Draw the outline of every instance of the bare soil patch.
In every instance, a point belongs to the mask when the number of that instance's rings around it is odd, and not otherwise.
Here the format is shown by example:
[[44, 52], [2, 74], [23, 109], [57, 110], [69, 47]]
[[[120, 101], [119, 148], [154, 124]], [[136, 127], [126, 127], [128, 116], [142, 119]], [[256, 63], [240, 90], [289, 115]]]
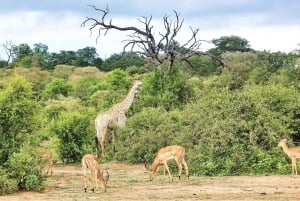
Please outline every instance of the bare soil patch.
[[0, 201], [25, 201], [29, 200], [40, 201], [48, 201], [52, 200], [61, 201], [72, 201], [99, 200], [103, 201], [140, 200], [151, 200], [155, 201], [170, 200], [178, 201], [183, 200], [201, 200], [218, 201], [251, 200], [294, 201], [300, 201], [300, 177], [284, 176], [237, 176], [215, 177], [197, 177], [191, 176], [188, 182], [184, 173], [181, 181], [177, 181], [176, 175], [173, 171], [174, 182], [169, 182], [168, 178], [165, 180], [160, 172], [155, 174], [154, 181], [150, 182], [148, 174], [143, 165], [131, 165], [111, 163], [108, 164], [103, 164], [102, 168], [109, 168], [110, 177], [107, 192], [103, 193], [101, 188], [97, 191], [84, 193], [84, 180], [80, 166], [69, 165], [61, 166], [55, 166], [53, 176], [49, 176], [46, 182], [46, 187], [44, 192], [19, 192], [16, 194], [4, 196], [0, 196]]

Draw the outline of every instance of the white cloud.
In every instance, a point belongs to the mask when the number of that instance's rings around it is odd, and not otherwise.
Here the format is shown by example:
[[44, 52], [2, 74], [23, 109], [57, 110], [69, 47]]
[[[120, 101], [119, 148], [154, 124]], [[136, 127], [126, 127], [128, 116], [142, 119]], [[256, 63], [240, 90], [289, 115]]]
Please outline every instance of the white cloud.
[[[16, 45], [23, 43], [27, 43], [31, 46], [36, 43], [42, 43], [48, 46], [50, 52], [57, 52], [61, 50], [71, 50], [75, 51], [88, 46], [97, 48], [100, 57], [107, 58], [112, 54], [121, 52], [125, 43], [121, 41], [128, 39], [128, 33], [110, 30], [106, 36], [101, 36], [96, 44], [97, 31], [94, 31], [91, 37], [88, 26], [84, 28], [79, 27], [85, 18], [85, 14], [74, 12], [55, 12], [50, 11], [46, 12], [38, 11], [21, 11], [2, 14], [0, 14], [0, 44], [11, 40]], [[198, 39], [211, 40], [222, 36], [235, 35], [242, 37], [248, 40], [253, 49], [260, 50], [282, 51], [289, 52], [296, 48], [300, 40], [300, 25], [290, 25], [287, 23], [265, 25], [268, 17], [265, 13], [253, 12], [252, 13], [232, 14], [217, 13], [213, 15], [204, 16], [200, 16], [193, 15], [193, 18], [187, 17], [182, 14], [182, 18], [185, 20], [181, 31], [178, 36], [178, 40], [182, 43], [189, 39], [191, 35], [189, 27], [200, 28]], [[132, 18], [124, 17], [108, 16], [108, 19], [112, 18], [114, 24], [122, 26], [136, 26], [143, 28], [141, 23], [136, 19], [142, 16], [136, 16]], [[163, 14], [159, 16], [153, 16], [154, 31], [157, 37], [160, 31], [164, 32], [162, 21]], [[213, 46], [203, 43], [203, 49], [211, 48]], [[0, 57], [5, 58], [5, 55], [0, 47]], [[91, 10], [91, 15], [95, 15], [94, 10]], [[214, 5], [215, 1], [210, 4]], [[169, 14], [173, 14], [171, 10]]]

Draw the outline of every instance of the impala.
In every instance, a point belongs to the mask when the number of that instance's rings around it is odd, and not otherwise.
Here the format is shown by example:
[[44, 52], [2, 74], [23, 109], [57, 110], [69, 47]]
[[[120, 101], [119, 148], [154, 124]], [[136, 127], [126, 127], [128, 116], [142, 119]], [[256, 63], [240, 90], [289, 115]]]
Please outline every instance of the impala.
[[170, 160], [174, 159], [178, 165], [179, 171], [178, 177], [180, 181], [180, 179], [182, 171], [182, 164], [185, 168], [188, 181], [189, 179], [188, 167], [185, 159], [185, 148], [181, 146], [173, 145], [171, 146], [169, 146], [162, 148], [158, 151], [156, 156], [150, 168], [146, 165], [145, 167], [149, 170], [150, 174], [150, 181], [152, 181], [155, 173], [158, 167], [162, 165], [164, 168], [164, 177], [165, 175], [165, 169], [168, 172], [170, 180], [172, 180], [173, 182], [172, 176], [169, 170], [168, 163], [167, 165], [168, 160]]
[[42, 152], [41, 153], [41, 157], [45, 160], [47, 161], [46, 173], [48, 174], [49, 170], [51, 175], [53, 174], [53, 169], [52, 171], [53, 165], [53, 156], [52, 152], [48, 151], [44, 151]]
[[83, 156], [81, 161], [83, 173], [84, 174], [85, 186], [84, 190], [87, 191], [87, 175], [89, 172], [88, 180], [89, 178], [90, 187], [93, 192], [94, 192], [93, 182], [94, 183], [96, 184], [96, 189], [98, 189], [98, 181], [99, 181], [105, 193], [106, 191], [106, 185], [109, 178], [109, 175], [107, 170], [105, 168], [107, 175], [104, 180], [103, 176], [103, 172], [101, 172], [100, 165], [98, 162], [98, 157], [97, 155], [87, 154]]
[[297, 158], [300, 158], [300, 147], [288, 147], [286, 143], [287, 143], [287, 140], [285, 139], [281, 139], [278, 145], [278, 146], [283, 148], [283, 150], [292, 161], [292, 175], [297, 175], [297, 161], [296, 163]]

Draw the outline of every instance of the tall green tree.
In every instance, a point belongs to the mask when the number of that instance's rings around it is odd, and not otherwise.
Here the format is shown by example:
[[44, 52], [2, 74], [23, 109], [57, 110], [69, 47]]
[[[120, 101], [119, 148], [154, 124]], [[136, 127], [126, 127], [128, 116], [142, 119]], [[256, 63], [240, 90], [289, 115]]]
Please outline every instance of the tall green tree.
[[26, 136], [31, 133], [37, 123], [34, 115], [36, 111], [37, 107], [36, 103], [33, 99], [32, 94], [32, 86], [22, 77], [16, 75], [11, 82], [8, 83], [3, 90], [0, 91], [0, 156], [0, 165], [8, 159], [10, 155], [18, 150]]
[[31, 47], [27, 44], [26, 43], [22, 43], [22, 44], [17, 45], [19, 46], [14, 46], [13, 49], [13, 61], [19, 61], [23, 58], [27, 56], [32, 56], [33, 51], [32, 51]]
[[125, 70], [127, 67], [134, 66], [140, 67], [144, 66], [145, 62], [144, 58], [134, 53], [128, 52], [126, 53], [114, 54], [112, 55], [104, 61], [100, 69], [104, 71], [110, 71], [115, 69], [118, 68]]
[[96, 48], [92, 47], [85, 47], [85, 48], [77, 50], [76, 55], [77, 58], [76, 59], [74, 65], [77, 66], [83, 67], [87, 66], [91, 66], [95, 65], [96, 61], [97, 61], [98, 55], [96, 51]]
[[223, 36], [217, 39], [213, 39], [212, 42], [215, 46], [216, 47], [211, 49], [208, 51], [215, 55], [219, 56], [223, 53], [228, 52], [237, 52], [235, 51], [244, 52], [248, 52], [252, 50], [251, 48], [248, 40], [237, 36], [231, 35], [233, 36]]

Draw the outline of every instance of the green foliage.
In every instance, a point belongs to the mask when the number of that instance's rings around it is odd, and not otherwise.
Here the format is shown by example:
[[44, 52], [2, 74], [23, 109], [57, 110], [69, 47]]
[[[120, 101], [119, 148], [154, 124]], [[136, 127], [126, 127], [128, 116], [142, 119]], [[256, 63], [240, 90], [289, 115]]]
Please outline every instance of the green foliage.
[[54, 79], [46, 86], [44, 91], [43, 92], [43, 98], [46, 99], [56, 99], [60, 96], [58, 95], [62, 95], [66, 97], [73, 91], [73, 89], [72, 85], [65, 82], [65, 80], [59, 78], [55, 78], [57, 79]]
[[229, 69], [230, 73], [234, 74], [233, 75], [236, 79], [240, 79], [244, 82], [245, 82], [249, 79], [250, 73], [255, 66], [256, 68], [257, 62], [257, 56], [255, 53], [245, 52], [227, 52], [223, 54], [222, 55], [222, 59], [226, 64]]
[[22, 60], [21, 58], [19, 62], [17, 62], [17, 65], [24, 68], [30, 68], [32, 65], [32, 60], [31, 56], [26, 56], [22, 58]]
[[24, 137], [33, 130], [37, 122], [36, 121], [34, 113], [36, 112], [37, 107], [36, 103], [32, 99], [32, 94], [31, 85], [23, 78], [19, 76], [15, 76], [12, 81], [8, 83], [4, 89], [0, 91], [0, 155], [0, 160], [2, 163], [5, 162], [12, 153], [17, 151], [21, 144]]
[[97, 86], [101, 81], [99, 77], [95, 76], [84, 76], [84, 77], [76, 82], [74, 86], [74, 93], [73, 91], [74, 96], [79, 98], [83, 101], [88, 101], [91, 95], [97, 91]]
[[129, 82], [128, 77], [129, 79], [129, 74], [125, 71], [120, 69], [116, 69], [114, 70], [113, 70], [108, 73], [107, 72], [106, 82], [108, 85], [109, 89], [117, 90], [121, 88], [122, 90], [122, 88], [130, 86], [132, 83]]
[[144, 58], [143, 58], [138, 55], [137, 54], [128, 52], [129, 53], [112, 54], [114, 55], [112, 55], [104, 61], [100, 68], [102, 70], [108, 72], [106, 71], [111, 71], [118, 68], [125, 70], [126, 68], [134, 65], [135, 66], [141, 67], [144, 66], [145, 62]]
[[63, 112], [52, 124], [51, 131], [56, 134], [60, 141], [58, 148], [59, 157], [65, 162], [79, 162], [85, 152], [86, 154], [85, 145], [92, 144], [88, 134], [89, 120], [90, 116], [88, 113], [82, 114], [74, 112]]
[[190, 73], [194, 75], [196, 74], [200, 76], [208, 76], [216, 73], [218, 67], [215, 62], [215, 61], [210, 58], [211, 57], [205, 56], [194, 56], [189, 59], [190, 64], [194, 67], [192, 68], [194, 69], [190, 70], [192, 72]]
[[128, 74], [132, 76], [136, 74], [141, 74], [146, 73], [146, 69], [144, 67], [140, 67], [133, 65], [128, 67], [127, 66], [126, 70], [128, 73]]
[[54, 77], [59, 78], [66, 80], [68, 80], [69, 77], [73, 72], [75, 68], [74, 66], [64, 65], [59, 65], [55, 66], [53, 73]]
[[146, 76], [143, 82], [143, 107], [162, 107], [167, 110], [171, 110], [183, 106], [187, 102], [188, 102], [191, 97], [193, 93], [187, 85], [187, 80], [184, 74], [179, 72], [166, 75], [167, 76], [162, 76], [160, 72], [157, 70], [152, 73]]
[[18, 189], [18, 185], [17, 185], [18, 183], [16, 179], [10, 179], [5, 171], [0, 167], [0, 197], [1, 195], [10, 194], [16, 192]]
[[9, 177], [17, 180], [18, 189], [29, 190], [41, 191], [45, 188], [44, 187], [45, 176], [42, 175], [42, 171], [45, 166], [45, 162], [43, 160], [32, 147], [25, 147], [20, 150], [20, 152], [16, 152], [12, 154], [8, 161], [5, 164], [5, 165], [9, 171], [8, 173]]
[[217, 39], [213, 39], [212, 42], [216, 47], [209, 50], [209, 52], [213, 53], [213, 54], [218, 56], [226, 52], [247, 52], [251, 51], [250, 44], [248, 43], [250, 42], [245, 39], [238, 36], [234, 36], [223, 36]]
[[173, 143], [173, 139], [175, 138], [177, 130], [179, 129], [179, 121], [175, 113], [170, 114], [161, 108], [145, 108], [140, 112], [133, 116], [132, 118], [128, 119], [126, 129], [118, 130], [117, 151], [116, 158], [120, 160], [126, 160], [131, 163], [135, 163], [150, 162], [153, 160], [158, 149], [162, 147]]

